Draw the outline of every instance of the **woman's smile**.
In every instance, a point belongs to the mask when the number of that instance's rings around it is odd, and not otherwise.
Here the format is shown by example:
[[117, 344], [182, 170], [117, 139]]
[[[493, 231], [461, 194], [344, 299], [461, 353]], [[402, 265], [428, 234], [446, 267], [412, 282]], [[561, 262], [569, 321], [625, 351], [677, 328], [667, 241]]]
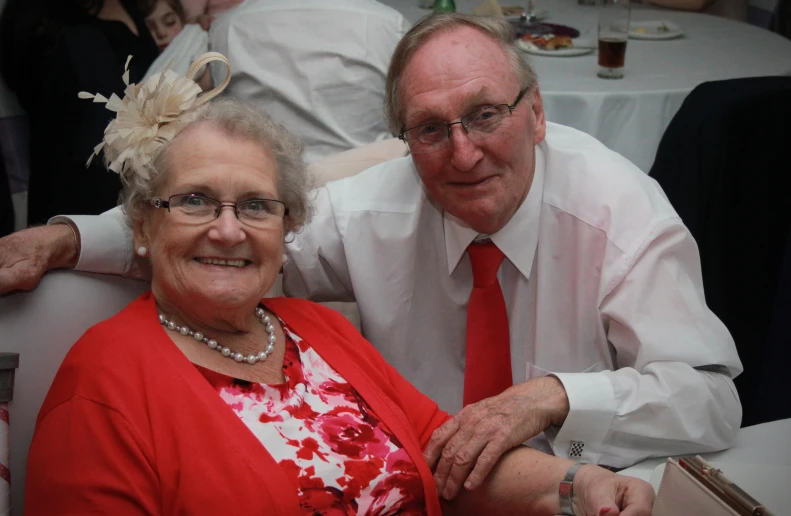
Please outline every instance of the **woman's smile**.
[[208, 258], [210, 257], [197, 257], [193, 259], [201, 264], [208, 266], [216, 266], [227, 267], [242, 268], [247, 266], [252, 263], [250, 260], [242, 259]]

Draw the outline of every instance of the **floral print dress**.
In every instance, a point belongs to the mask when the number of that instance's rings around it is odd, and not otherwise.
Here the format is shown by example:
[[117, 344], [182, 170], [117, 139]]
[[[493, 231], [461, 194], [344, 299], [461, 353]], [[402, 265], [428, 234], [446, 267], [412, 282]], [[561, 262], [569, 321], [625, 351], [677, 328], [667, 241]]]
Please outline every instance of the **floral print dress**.
[[196, 366], [216, 389], [221, 397], [234, 411], [266, 448], [297, 489], [301, 507], [305, 515], [417, 515], [426, 513], [423, 486], [416, 467], [398, 440], [375, 415], [360, 395], [303, 340], [295, 334], [281, 321], [286, 339], [286, 348], [283, 369], [287, 382], [276, 385], [257, 384], [237, 379]]

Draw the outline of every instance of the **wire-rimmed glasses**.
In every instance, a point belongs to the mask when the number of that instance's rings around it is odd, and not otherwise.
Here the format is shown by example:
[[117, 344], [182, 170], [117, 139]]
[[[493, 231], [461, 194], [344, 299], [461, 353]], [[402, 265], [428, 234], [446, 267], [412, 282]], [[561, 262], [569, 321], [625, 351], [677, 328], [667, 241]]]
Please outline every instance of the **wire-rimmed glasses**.
[[506, 115], [510, 115], [524, 96], [528, 89], [523, 89], [512, 104], [503, 104], [486, 106], [464, 116], [455, 122], [433, 122], [402, 130], [397, 137], [408, 144], [411, 154], [423, 154], [437, 151], [443, 148], [445, 143], [450, 139], [452, 125], [461, 125], [472, 141], [479, 141], [494, 133], [501, 124]]
[[223, 207], [232, 207], [238, 220], [252, 227], [268, 227], [275, 221], [281, 220], [288, 215], [288, 209], [283, 202], [272, 199], [249, 199], [235, 203], [223, 203], [218, 200], [206, 196], [195, 194], [177, 194], [171, 196], [166, 200], [156, 198], [150, 200], [150, 204], [156, 208], [163, 208], [168, 210], [180, 223], [196, 225], [208, 223], [218, 218]]

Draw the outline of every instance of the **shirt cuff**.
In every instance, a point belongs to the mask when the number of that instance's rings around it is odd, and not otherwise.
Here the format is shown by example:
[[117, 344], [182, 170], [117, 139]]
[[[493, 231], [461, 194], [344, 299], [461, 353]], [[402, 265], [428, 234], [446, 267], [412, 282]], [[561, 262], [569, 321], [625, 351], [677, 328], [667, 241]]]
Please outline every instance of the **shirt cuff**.
[[76, 216], [57, 216], [50, 219], [48, 225], [59, 223], [64, 223], [76, 228], [80, 237], [80, 254], [75, 270], [90, 272], [123, 275], [128, 273], [132, 265], [131, 261], [134, 256], [131, 229], [124, 221], [123, 217], [107, 216], [92, 216], [78, 215]]
[[605, 374], [601, 373], [553, 373], [561, 382], [566, 390], [570, 409], [563, 425], [557, 431], [547, 431], [556, 456], [587, 463], [598, 464], [603, 452], [601, 445], [609, 430], [616, 411], [616, 404], [613, 386]]

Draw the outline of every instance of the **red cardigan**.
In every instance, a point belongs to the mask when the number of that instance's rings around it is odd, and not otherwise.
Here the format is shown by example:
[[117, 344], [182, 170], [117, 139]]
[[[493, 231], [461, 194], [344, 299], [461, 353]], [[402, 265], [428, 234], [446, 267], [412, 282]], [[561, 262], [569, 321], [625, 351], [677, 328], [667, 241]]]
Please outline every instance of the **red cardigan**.
[[[91, 328], [70, 350], [54, 380], [40, 412], [28, 458], [25, 499], [26, 514], [84, 514], [97, 512], [119, 516], [130, 514], [258, 514], [301, 515], [295, 488], [269, 453], [176, 346], [159, 323], [153, 296], [149, 293], [138, 298], [117, 315]], [[342, 315], [319, 305], [299, 299], [276, 298], [263, 301], [355, 388], [406, 449], [422, 477], [428, 515], [442, 514], [433, 479], [421, 452], [434, 430], [449, 417], [397, 373]]]

